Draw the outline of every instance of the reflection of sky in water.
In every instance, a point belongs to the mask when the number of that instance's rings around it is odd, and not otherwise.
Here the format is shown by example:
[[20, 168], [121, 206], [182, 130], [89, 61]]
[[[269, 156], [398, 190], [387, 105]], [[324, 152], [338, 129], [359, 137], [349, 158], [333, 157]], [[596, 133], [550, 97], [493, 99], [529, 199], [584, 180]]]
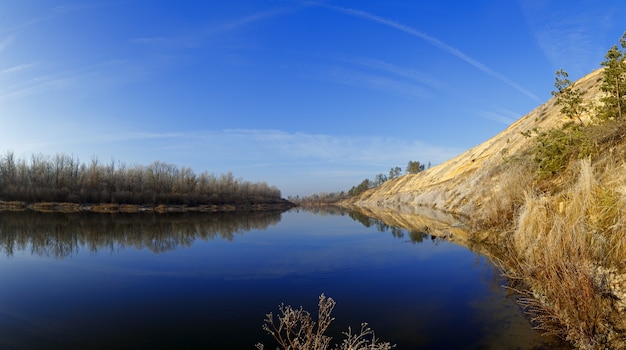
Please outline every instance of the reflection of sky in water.
[[523, 349], [537, 344], [538, 339], [511, 299], [506, 299], [497, 273], [487, 261], [464, 248], [444, 241], [425, 240], [419, 244], [410, 243], [408, 237], [395, 238], [389, 233], [366, 227], [346, 216], [319, 216], [308, 213], [289, 212], [282, 215], [282, 221], [278, 225], [237, 235], [232, 241], [221, 239], [195, 240], [191, 246], [156, 254], [146, 249], [92, 252], [81, 246], [73, 256], [60, 259], [34, 256], [22, 252], [0, 259], [0, 342], [42, 342], [61, 348], [98, 344], [105, 348], [123, 344], [122, 348], [172, 348], [187, 345], [199, 345], [209, 348], [252, 348], [256, 341], [270, 342], [260, 329], [263, 316], [283, 302], [315, 311], [318, 294], [325, 293], [337, 301], [333, 331], [339, 332], [349, 325], [356, 327], [363, 321], [369, 322], [381, 338], [398, 343], [400, 349], [425, 348], [506, 348], [515, 345]]

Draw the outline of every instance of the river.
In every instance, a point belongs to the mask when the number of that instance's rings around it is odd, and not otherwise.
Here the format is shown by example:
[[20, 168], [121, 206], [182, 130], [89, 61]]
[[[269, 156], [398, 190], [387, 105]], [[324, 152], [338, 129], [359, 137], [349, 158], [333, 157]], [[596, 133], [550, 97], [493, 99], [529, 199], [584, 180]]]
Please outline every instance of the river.
[[267, 312], [277, 313], [280, 303], [303, 307], [315, 315], [319, 295], [323, 293], [337, 302], [333, 315], [336, 319], [329, 330], [333, 344], [339, 343], [347, 327], [358, 328], [362, 322], [368, 322], [380, 339], [397, 344], [398, 349], [512, 349], [568, 348], [562, 342], [542, 336], [532, 328], [509, 291], [501, 286], [507, 283], [487, 258], [464, 247], [417, 231], [411, 232], [343, 211], [313, 213], [294, 208], [289, 212], [136, 214], [75, 214], [12, 212], [0, 212], [0, 349], [253, 349], [256, 342], [263, 342], [269, 350], [276, 345], [260, 327]]

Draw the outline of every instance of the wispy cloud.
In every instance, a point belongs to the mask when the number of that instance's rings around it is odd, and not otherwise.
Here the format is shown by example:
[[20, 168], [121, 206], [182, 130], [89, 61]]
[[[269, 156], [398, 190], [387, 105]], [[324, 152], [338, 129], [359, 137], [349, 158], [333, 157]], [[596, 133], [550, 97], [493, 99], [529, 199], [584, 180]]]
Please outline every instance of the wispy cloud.
[[39, 92], [52, 90], [67, 87], [75, 80], [73, 77], [63, 77], [39, 76], [12, 85], [6, 86], [2, 89], [0, 89], [0, 100], [19, 97]]
[[184, 133], [160, 133], [136, 131], [130, 131], [119, 133], [114, 132], [104, 133], [100, 133], [92, 135], [88, 135], [85, 137], [72, 140], [73, 143], [106, 143], [128, 141], [160, 140], [175, 140], [189, 137], [191, 135]]
[[207, 29], [203, 29], [197, 28], [192, 34], [171, 33], [164, 35], [158, 35], [134, 38], [129, 41], [133, 44], [152, 45], [168, 45], [188, 47], [196, 47], [208, 37], [242, 28], [256, 22], [268, 19], [287, 11], [288, 10], [281, 8], [257, 12], [252, 14], [228, 21], [226, 21], [213, 25]]
[[380, 60], [360, 57], [345, 57], [339, 59], [348, 63], [388, 73], [425, 85], [438, 88], [442, 86], [442, 84], [429, 76], [412, 68], [399, 66], [391, 63]]
[[[100, 148], [104, 150], [114, 145], [136, 145], [126, 151], [130, 154], [134, 152], [142, 153], [149, 152], [155, 153], [153, 159], [159, 159], [159, 154], [152, 149], [153, 141], [159, 144], [160, 149], [183, 153], [195, 152], [206, 149], [206, 159], [225, 159], [242, 161], [249, 165], [260, 164], [291, 163], [291, 164], [322, 163], [346, 166], [378, 166], [401, 165], [412, 159], [437, 163], [442, 162], [460, 153], [463, 150], [430, 145], [419, 141], [373, 136], [359, 136], [316, 134], [275, 130], [240, 129], [220, 130], [209, 130], [193, 132], [173, 132], [117, 131], [111, 126], [108, 131], [103, 131], [101, 126], [93, 126], [82, 125], [80, 130], [66, 128], [72, 124], [66, 121], [66, 125], [60, 125], [57, 131], [41, 130], [42, 135], [36, 135], [40, 143], [53, 148], [68, 145], [75, 149], [87, 146]], [[73, 137], [65, 137], [62, 133], [71, 133]], [[43, 149], [36, 152], [47, 152]]]
[[282, 13], [286, 11], [285, 9], [273, 9], [271, 10], [262, 11], [230, 21], [221, 24], [211, 29], [207, 34], [214, 34], [216, 33], [234, 30], [247, 25], [251, 23], [270, 18]]
[[117, 5], [126, 3], [128, 1], [119, 1], [93, 2], [83, 1], [81, 2], [69, 3], [58, 5], [52, 10], [57, 13], [64, 13], [84, 10], [115, 6]]
[[539, 101], [541, 100], [534, 94], [500, 73], [493, 70], [482, 63], [471, 57], [459, 50], [436, 38], [407, 25], [382, 17], [364, 11], [314, 2], [310, 2], [306, 4], [321, 6], [353, 16], [358, 17], [377, 23], [396, 29], [423, 40], [432, 45], [466, 62], [482, 72], [499, 80], [534, 100]]
[[0, 41], [0, 51], [3, 51], [14, 39], [14, 35], [10, 35], [5, 38], [1, 40]]
[[90, 3], [73, 3], [63, 4], [55, 7], [50, 11], [40, 16], [29, 19], [6, 30], [6, 32], [11, 33], [18, 32], [33, 25], [50, 20], [63, 15], [66, 13], [90, 9], [114, 6], [124, 3], [120, 2], [106, 1], [108, 2]]
[[0, 70], [0, 75], [15, 73], [22, 71], [28, 70], [30, 68], [37, 65], [36, 63], [30, 63], [28, 64], [23, 64], [7, 68]]
[[374, 90], [395, 95], [402, 95], [420, 98], [432, 98], [431, 89], [441, 88], [442, 84], [429, 76], [412, 68], [397, 65], [382, 60], [363, 57], [327, 55], [319, 58], [330, 61], [317, 72], [311, 75], [311, 79], [321, 79], [335, 83], [349, 86]]
[[522, 117], [518, 114], [509, 110], [503, 109], [499, 109], [497, 110], [491, 110], [493, 111], [485, 110], [481, 110], [475, 114], [485, 119], [500, 123], [506, 125], [510, 125]]
[[[42, 63], [31, 63], [19, 65], [0, 70], [0, 76], [7, 75], [0, 87], [0, 100], [21, 97], [48, 91], [85, 86], [103, 86], [109, 84], [117, 84], [135, 79], [146, 69], [146, 64], [140, 65], [132, 61], [120, 59], [115, 59], [66, 70], [42, 73], [38, 68], [46, 65]], [[9, 74], [27, 71], [26, 77], [15, 78]]]
[[172, 39], [164, 36], [156, 36], [154, 37], [142, 37], [131, 39], [130, 43], [135, 44], [162, 44], [169, 43]]
[[522, 1], [522, 8], [526, 19], [537, 42], [546, 57], [554, 67], [563, 67], [567, 70], [574, 71], [578, 74], [585, 74], [597, 66], [597, 58], [606, 48], [602, 48], [601, 34], [597, 32], [598, 24], [604, 20], [606, 14], [600, 13], [600, 7], [589, 8], [583, 13], [575, 13], [581, 6], [562, 6], [559, 2], [541, 1]]
[[256, 158], [260, 154], [265, 154], [264, 158], [278, 160], [318, 161], [349, 165], [364, 164], [386, 166], [390, 164], [402, 164], [412, 159], [430, 160], [434, 162], [442, 162], [458, 154], [462, 150], [429, 145], [425, 144], [419, 141], [399, 139], [387, 137], [316, 134], [297, 132], [288, 132], [277, 130], [259, 130], [237, 129], [214, 132], [208, 132], [202, 136], [205, 140], [218, 141], [224, 144], [233, 145], [239, 144], [249, 152], [250, 158]]
[[398, 80], [392, 77], [379, 74], [370, 73], [339, 67], [331, 67], [325, 73], [327, 79], [335, 83], [341, 84], [354, 87], [371, 89], [386, 93], [422, 98], [428, 98], [432, 96], [423, 86], [407, 81]]

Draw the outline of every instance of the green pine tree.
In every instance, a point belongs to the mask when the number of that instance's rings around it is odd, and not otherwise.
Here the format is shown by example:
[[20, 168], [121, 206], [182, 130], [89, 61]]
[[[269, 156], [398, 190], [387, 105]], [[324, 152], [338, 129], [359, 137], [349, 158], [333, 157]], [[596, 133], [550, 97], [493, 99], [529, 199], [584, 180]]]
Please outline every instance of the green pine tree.
[[555, 85], [558, 91], [552, 91], [552, 95], [557, 98], [557, 103], [563, 107], [559, 111], [571, 119], [578, 119], [578, 120], [582, 126], [583, 122], [581, 116], [588, 109], [582, 103], [582, 94], [579, 88], [574, 88], [575, 83], [572, 83], [568, 78], [568, 73], [562, 69], [561, 69], [556, 72]]
[[626, 102], [624, 97], [626, 94], [626, 64], [624, 61], [626, 58], [626, 31], [620, 39], [620, 47], [614, 45], [610, 48], [605, 56], [605, 60], [600, 64], [604, 67], [603, 76], [603, 82], [601, 88], [607, 95], [601, 99], [605, 106], [599, 115], [601, 120], [616, 119], [621, 119], [626, 111]]

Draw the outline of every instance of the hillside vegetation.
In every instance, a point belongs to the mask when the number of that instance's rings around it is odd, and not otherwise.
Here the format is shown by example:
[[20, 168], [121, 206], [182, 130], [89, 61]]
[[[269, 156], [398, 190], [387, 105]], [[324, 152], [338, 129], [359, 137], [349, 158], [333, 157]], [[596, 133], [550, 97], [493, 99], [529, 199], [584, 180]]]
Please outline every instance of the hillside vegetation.
[[548, 333], [560, 335], [580, 348], [626, 348], [626, 156], [626, 86], [626, 36], [620, 40], [621, 50], [616, 45], [609, 50], [601, 68], [573, 83], [568, 80], [565, 71], [557, 72], [554, 97], [525, 116], [491, 139], [440, 165], [417, 174], [402, 176], [344, 202], [382, 218], [394, 212], [405, 212], [407, 207], [417, 211], [422, 207], [450, 212], [464, 217], [468, 228], [464, 242], [492, 246], [491, 255], [511, 279], [511, 287], [520, 293], [520, 303], [533, 317], [533, 324]]

